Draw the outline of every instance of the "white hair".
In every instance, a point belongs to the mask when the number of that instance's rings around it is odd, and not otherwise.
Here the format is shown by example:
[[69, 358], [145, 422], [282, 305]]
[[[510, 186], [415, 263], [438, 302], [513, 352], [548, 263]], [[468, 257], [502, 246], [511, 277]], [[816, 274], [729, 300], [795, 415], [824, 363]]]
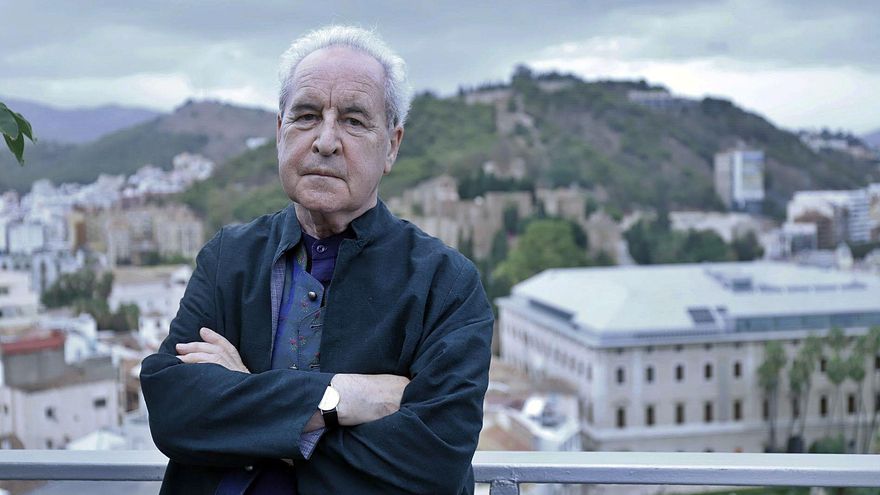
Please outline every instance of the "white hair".
[[371, 56], [381, 64], [385, 73], [384, 90], [386, 119], [390, 128], [404, 125], [410, 107], [412, 92], [406, 78], [406, 65], [402, 58], [392, 51], [376, 33], [358, 27], [335, 25], [331, 25], [310, 32], [294, 41], [281, 58], [279, 77], [281, 84], [279, 95], [279, 107], [282, 114], [292, 90], [291, 86], [294, 72], [299, 63], [308, 55], [318, 50], [333, 46], [346, 46], [363, 52]]

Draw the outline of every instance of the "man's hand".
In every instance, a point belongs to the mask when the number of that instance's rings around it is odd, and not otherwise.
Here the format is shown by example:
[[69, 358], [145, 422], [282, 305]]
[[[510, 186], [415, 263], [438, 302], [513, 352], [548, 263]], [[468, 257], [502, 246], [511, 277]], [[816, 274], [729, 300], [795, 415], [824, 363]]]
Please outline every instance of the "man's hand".
[[202, 327], [199, 334], [205, 342], [177, 343], [176, 348], [179, 359], [185, 363], [213, 363], [218, 364], [230, 370], [246, 373], [250, 373], [248, 369], [244, 366], [237, 350], [232, 344], [221, 335], [206, 327]]
[[354, 374], [336, 374], [331, 381], [332, 386], [338, 390], [340, 395], [340, 401], [337, 407], [338, 420], [340, 425], [353, 426], [383, 418], [398, 411], [403, 393], [410, 380], [405, 377], [387, 374], [376, 375]]

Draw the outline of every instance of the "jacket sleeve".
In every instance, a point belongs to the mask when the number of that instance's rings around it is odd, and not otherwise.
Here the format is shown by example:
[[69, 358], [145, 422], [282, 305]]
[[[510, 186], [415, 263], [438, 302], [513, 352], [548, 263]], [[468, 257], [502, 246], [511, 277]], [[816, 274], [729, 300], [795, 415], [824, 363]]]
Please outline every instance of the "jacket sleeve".
[[140, 379], [149, 414], [151, 433], [158, 448], [172, 460], [187, 464], [233, 467], [252, 464], [262, 458], [304, 459], [299, 445], [302, 430], [314, 412], [333, 374], [312, 371], [272, 370], [257, 374], [249, 374], [229, 370], [217, 364], [185, 364], [176, 357], [175, 344], [182, 342], [200, 341], [199, 331], [202, 326], [217, 330], [220, 316], [217, 312], [215, 282], [223, 233], [222, 229], [198, 254], [196, 267], [181, 301], [178, 313], [171, 324], [169, 336], [164, 340], [157, 353], [149, 356], [142, 363]]
[[385, 488], [385, 493], [458, 494], [468, 476], [482, 424], [483, 399], [487, 388], [493, 323], [493, 314], [480, 282], [478, 272], [470, 262], [464, 262], [441, 303], [428, 308], [425, 316], [426, 334], [411, 366], [411, 382], [405, 389], [399, 411], [384, 418], [357, 426], [327, 431], [318, 444], [316, 455], [333, 456]]

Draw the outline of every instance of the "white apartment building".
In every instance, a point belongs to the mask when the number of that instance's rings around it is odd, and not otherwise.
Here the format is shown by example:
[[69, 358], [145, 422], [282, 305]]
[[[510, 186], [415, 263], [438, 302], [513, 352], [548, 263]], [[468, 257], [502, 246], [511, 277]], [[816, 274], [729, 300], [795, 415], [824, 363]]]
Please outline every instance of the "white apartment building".
[[[839, 326], [851, 335], [865, 332], [870, 325], [880, 325], [880, 277], [765, 261], [753, 262], [558, 269], [546, 271], [515, 286], [510, 297], [498, 299], [501, 360], [529, 373], [564, 379], [577, 388], [582, 404], [582, 424], [587, 448], [598, 450], [762, 452], [768, 436], [765, 401], [757, 376], [766, 341], [780, 340], [790, 359], [808, 334], [824, 334], [831, 326]], [[831, 420], [829, 409], [835, 390], [818, 368], [812, 379], [812, 391], [805, 412], [805, 440], [807, 445], [824, 433]], [[788, 419], [793, 413], [784, 372], [781, 381], [776, 445], [785, 446]], [[856, 421], [851, 406], [856, 393], [856, 385], [847, 380], [842, 389], [845, 424]], [[869, 412], [880, 406], [880, 398], [865, 396], [865, 406]], [[870, 356], [868, 366], [880, 371], [880, 358]]]
[[31, 282], [29, 273], [0, 269], [0, 333], [6, 334], [30, 327], [37, 321], [38, 296], [31, 288]]
[[82, 437], [98, 429], [119, 425], [119, 399], [117, 371], [108, 357], [85, 360], [74, 366], [67, 366], [64, 361], [65, 336], [60, 331], [46, 334], [36, 334], [0, 344], [0, 367], [3, 371], [3, 381], [0, 385], [0, 448], [50, 449], [63, 447], [74, 439]]
[[729, 209], [760, 213], [762, 203], [764, 199], [764, 151], [740, 148], [730, 150], [716, 154], [714, 162], [715, 190], [725, 206]]
[[872, 184], [865, 188], [853, 190], [801, 191], [797, 192], [787, 206], [788, 222], [799, 222], [816, 223], [819, 229], [820, 245], [826, 248], [833, 248], [831, 244], [846, 241], [862, 243], [880, 239], [880, 184]]

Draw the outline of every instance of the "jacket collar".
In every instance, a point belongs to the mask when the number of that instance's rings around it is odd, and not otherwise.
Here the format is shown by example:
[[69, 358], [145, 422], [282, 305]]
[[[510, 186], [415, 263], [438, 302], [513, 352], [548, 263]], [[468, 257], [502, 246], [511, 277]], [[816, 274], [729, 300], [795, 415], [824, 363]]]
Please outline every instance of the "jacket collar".
[[[350, 225], [355, 235], [355, 240], [359, 247], [363, 247], [379, 236], [394, 224], [395, 218], [382, 200], [378, 198], [376, 206], [368, 210], [359, 217], [353, 220]], [[280, 212], [281, 220], [281, 236], [273, 258], [273, 265], [287, 251], [298, 244], [302, 236], [302, 231], [296, 215], [294, 203], [290, 204]]]

